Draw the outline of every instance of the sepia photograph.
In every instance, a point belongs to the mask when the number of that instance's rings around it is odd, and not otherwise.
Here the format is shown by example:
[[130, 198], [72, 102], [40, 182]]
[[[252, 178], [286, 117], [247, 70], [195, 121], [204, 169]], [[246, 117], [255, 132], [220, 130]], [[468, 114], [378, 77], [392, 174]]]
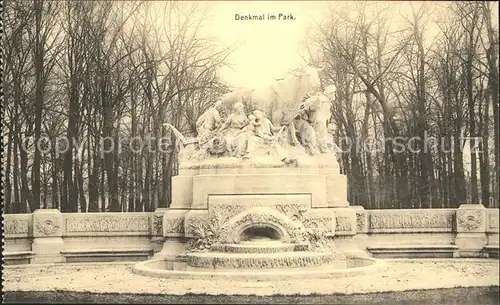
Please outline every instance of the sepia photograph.
[[500, 187], [499, 68], [499, 1], [315, 1], [87, 0], [0, 0], [2, 173], [2, 303], [9, 304], [237, 304], [500, 305], [499, 216]]

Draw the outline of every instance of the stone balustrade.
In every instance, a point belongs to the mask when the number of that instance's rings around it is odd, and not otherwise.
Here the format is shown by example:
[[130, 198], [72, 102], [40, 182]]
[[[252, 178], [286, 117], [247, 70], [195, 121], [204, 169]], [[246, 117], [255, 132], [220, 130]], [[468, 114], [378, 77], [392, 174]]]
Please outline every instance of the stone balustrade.
[[486, 209], [482, 204], [463, 204], [457, 209], [415, 209], [393, 210], [369, 210], [357, 209], [357, 238], [374, 256], [383, 257], [498, 257], [499, 234], [498, 217], [498, 209]]
[[[4, 240], [3, 257], [6, 264], [44, 263], [65, 262], [133, 260], [145, 260], [161, 250], [164, 241], [163, 214], [169, 209], [159, 209], [152, 213], [61, 213], [57, 210], [38, 210], [31, 214], [3, 214]], [[498, 257], [499, 239], [499, 209], [486, 209], [481, 204], [463, 204], [457, 209], [393, 210], [365, 210], [361, 207], [350, 207], [356, 212], [356, 224], [354, 229], [349, 223], [343, 223], [342, 214], [336, 215], [336, 235], [340, 243], [343, 236], [342, 232], [345, 226], [356, 233], [355, 240], [358, 247], [369, 252], [376, 257]], [[183, 224], [179, 223], [177, 227], [183, 228]]]

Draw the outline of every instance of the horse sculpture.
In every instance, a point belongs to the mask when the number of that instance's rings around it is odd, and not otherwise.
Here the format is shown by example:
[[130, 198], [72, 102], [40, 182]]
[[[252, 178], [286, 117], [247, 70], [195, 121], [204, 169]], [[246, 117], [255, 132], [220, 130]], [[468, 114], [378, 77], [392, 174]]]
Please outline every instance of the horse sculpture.
[[235, 103], [240, 102], [244, 104], [248, 112], [252, 112], [255, 110], [261, 110], [271, 121], [276, 126], [287, 126], [288, 133], [291, 144], [296, 146], [300, 145], [295, 133], [295, 128], [293, 122], [299, 111], [301, 103], [306, 95], [310, 94], [319, 89], [320, 83], [319, 73], [320, 69], [307, 66], [306, 67], [294, 70], [273, 85], [258, 89], [238, 89], [227, 94], [222, 97], [221, 102], [227, 109], [231, 109]]

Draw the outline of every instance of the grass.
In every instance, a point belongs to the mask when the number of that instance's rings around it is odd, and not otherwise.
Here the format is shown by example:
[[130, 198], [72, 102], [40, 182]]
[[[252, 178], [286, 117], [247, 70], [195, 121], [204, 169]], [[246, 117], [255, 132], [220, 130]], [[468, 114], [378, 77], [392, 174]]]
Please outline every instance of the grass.
[[3, 295], [3, 303], [9, 304], [18, 303], [49, 303], [54, 304], [58, 303], [73, 304], [80, 303], [147, 304], [155, 303], [170, 304], [372, 304], [382, 305], [397, 304], [408, 305], [412, 304], [425, 305], [429, 304], [464, 305], [495, 305], [500, 304], [499, 286], [491, 287], [457, 288], [446, 289], [418, 290], [399, 292], [344, 295], [339, 294], [323, 295], [280, 295], [266, 296], [244, 295], [217, 295], [195, 294], [176, 295], [162, 294], [136, 294], [98, 293], [63, 291], [6, 291]]

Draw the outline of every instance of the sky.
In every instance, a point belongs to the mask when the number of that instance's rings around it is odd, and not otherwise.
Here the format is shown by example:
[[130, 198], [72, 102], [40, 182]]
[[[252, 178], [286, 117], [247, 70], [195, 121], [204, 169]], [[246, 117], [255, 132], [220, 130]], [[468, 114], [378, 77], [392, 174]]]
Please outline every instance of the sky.
[[[353, 1], [342, 2], [338, 1], [276, 1], [272, 2], [264, 1], [210, 1], [209, 7], [210, 15], [203, 30], [209, 35], [212, 35], [229, 46], [238, 47], [228, 59], [233, 69], [223, 69], [221, 73], [224, 79], [234, 86], [239, 87], [260, 87], [272, 83], [275, 78], [280, 78], [290, 70], [306, 64], [303, 58], [300, 54], [305, 55], [303, 47], [308, 30], [322, 20], [326, 12], [332, 4], [339, 5], [353, 5]], [[243, 15], [278, 14], [281, 13], [285, 15], [291, 14], [294, 16], [295, 20], [235, 20], [235, 14]], [[391, 1], [391, 5], [396, 6], [404, 12], [408, 13], [411, 9], [407, 2], [401, 2]], [[422, 2], [414, 2], [413, 6], [418, 7]], [[381, 5], [389, 3], [380, 1]]]
[[[224, 80], [234, 87], [256, 88], [268, 85], [274, 82], [276, 78], [281, 78], [290, 70], [306, 64], [301, 54], [306, 55], [303, 48], [308, 32], [318, 24], [328, 14], [328, 10], [332, 5], [349, 6], [355, 5], [355, 1], [211, 1], [207, 4], [209, 8], [209, 17], [206, 21], [203, 30], [204, 34], [214, 37], [228, 47], [236, 48], [227, 60], [232, 68], [221, 69], [221, 74]], [[391, 22], [394, 30], [406, 23], [404, 17], [411, 19], [413, 9], [417, 10], [425, 3], [429, 12], [425, 35], [427, 40], [425, 44], [431, 44], [432, 40], [440, 31], [435, 22], [443, 20], [444, 10], [442, 6], [451, 2], [393, 1], [372, 1], [371, 5], [388, 7], [391, 11]], [[235, 15], [263, 15], [272, 14], [276, 15], [280, 13], [286, 15], [290, 14], [294, 15], [295, 20], [235, 20]], [[465, 146], [465, 159], [468, 159], [468, 147]], [[498, 12], [498, 2], [493, 7], [494, 12]], [[498, 14], [492, 19], [497, 22]]]
[[[261, 1], [246, 2], [242, 1], [222, 1], [211, 4], [211, 15], [208, 22], [208, 27], [203, 29], [229, 45], [238, 47], [228, 59], [233, 69], [225, 69], [221, 71], [223, 77], [234, 86], [259, 87], [273, 82], [275, 78], [281, 77], [288, 71], [305, 64], [298, 52], [308, 26], [319, 17], [321, 12], [320, 8], [325, 6], [324, 2], [286, 1], [267, 2]], [[285, 15], [292, 14], [296, 20], [235, 20], [235, 15], [250, 15], [273, 14], [277, 15], [281, 13]]]
[[[207, 9], [208, 16], [203, 22], [203, 26], [199, 34], [203, 37], [210, 37], [223, 47], [228, 47], [233, 50], [227, 61], [231, 67], [221, 69], [220, 73], [223, 79], [232, 87], [258, 88], [272, 84], [278, 78], [282, 78], [288, 71], [307, 64], [302, 55], [307, 56], [305, 49], [306, 39], [311, 31], [329, 15], [329, 10], [334, 6], [340, 9], [346, 9], [355, 16], [357, 1], [280, 1], [181, 1], [188, 6], [195, 3], [202, 9]], [[432, 40], [441, 31], [435, 22], [446, 19], [444, 6], [452, 3], [448, 1], [368, 1], [370, 7], [367, 11], [368, 14], [377, 14], [377, 9], [383, 7], [389, 10], [391, 30], [400, 30], [402, 26], [409, 26], [405, 18], [412, 19], [413, 10], [417, 11], [424, 3], [428, 11], [425, 35], [425, 44], [432, 44]], [[267, 20], [267, 14], [277, 15], [281, 13], [285, 15], [293, 14], [294, 20]], [[266, 20], [236, 20], [236, 14], [241, 16], [252, 15], [264, 15]], [[498, 2], [492, 2], [493, 21], [498, 28]], [[159, 22], [165, 22], [165, 16], [158, 18]], [[154, 4], [162, 7], [162, 2], [158, 1]], [[468, 155], [468, 146], [464, 155]]]
[[[187, 6], [196, 3], [202, 10], [206, 8], [208, 16], [203, 22], [200, 36], [214, 38], [218, 43], [233, 50], [227, 61], [232, 68], [223, 68], [220, 72], [224, 80], [234, 87], [245, 87], [256, 88], [268, 85], [291, 70], [306, 64], [302, 56], [308, 54], [305, 50], [307, 34], [327, 17], [331, 7], [346, 8], [354, 14], [359, 1], [255, 1], [181, 1], [180, 3]], [[443, 11], [443, 4], [448, 5], [452, 2], [428, 1], [368, 1], [370, 8], [366, 12], [376, 14], [375, 10], [381, 7], [390, 9], [391, 26], [396, 28], [404, 23], [402, 16], [411, 17], [413, 9], [418, 10], [425, 3], [429, 13], [429, 23], [426, 30], [427, 38], [431, 40], [440, 29], [432, 22], [442, 19]], [[276, 15], [281, 14], [287, 15], [292, 14], [295, 20], [236, 20], [235, 15], [265, 15], [272, 14]], [[493, 12], [498, 11], [498, 3], [494, 3]], [[158, 9], [162, 6], [162, 1], [157, 1]], [[164, 22], [166, 17], [158, 19]], [[497, 22], [498, 14], [493, 20]]]
[[[283, 76], [288, 71], [306, 63], [299, 53], [305, 56], [304, 44], [308, 31], [324, 19], [332, 5], [351, 7], [355, 5], [357, 1], [207, 1], [210, 14], [202, 31], [231, 47], [237, 47], [228, 60], [233, 69], [222, 69], [221, 74], [228, 83], [237, 87], [250, 87], [254, 88], [264, 86]], [[432, 43], [432, 38], [438, 33], [439, 29], [433, 22], [441, 19], [444, 11], [442, 6], [451, 2], [407, 1], [369, 1], [370, 5], [388, 7], [391, 11], [391, 21], [393, 28], [405, 23], [401, 16], [405, 16], [411, 19], [413, 8], [417, 10], [425, 3], [430, 13], [426, 30], [428, 43]], [[243, 15], [280, 14], [286, 15], [290, 14], [294, 15], [295, 20], [235, 20], [235, 14]], [[493, 11], [498, 12], [498, 3], [494, 3]], [[498, 14], [492, 19], [497, 22]]]

